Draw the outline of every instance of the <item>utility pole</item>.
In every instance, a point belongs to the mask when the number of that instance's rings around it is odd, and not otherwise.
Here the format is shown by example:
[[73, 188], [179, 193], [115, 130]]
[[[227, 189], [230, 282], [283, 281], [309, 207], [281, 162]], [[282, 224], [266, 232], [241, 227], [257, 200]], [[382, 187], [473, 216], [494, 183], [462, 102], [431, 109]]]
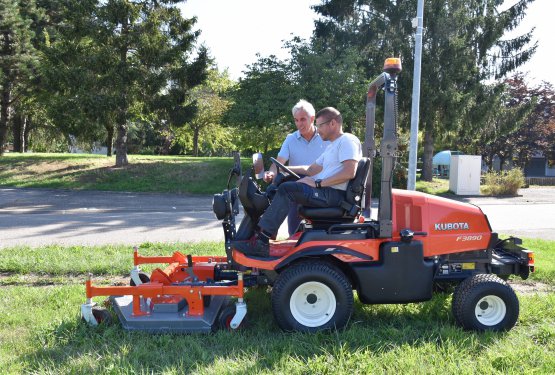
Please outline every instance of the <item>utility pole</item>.
[[409, 164], [407, 186], [407, 190], [415, 190], [416, 179], [418, 140], [419, 114], [420, 91], [421, 69], [422, 47], [423, 22], [424, 4], [424, 0], [418, 0], [417, 7], [417, 17], [413, 21], [413, 27], [416, 28], [415, 41], [414, 63], [413, 84], [412, 98], [411, 121], [409, 159]]

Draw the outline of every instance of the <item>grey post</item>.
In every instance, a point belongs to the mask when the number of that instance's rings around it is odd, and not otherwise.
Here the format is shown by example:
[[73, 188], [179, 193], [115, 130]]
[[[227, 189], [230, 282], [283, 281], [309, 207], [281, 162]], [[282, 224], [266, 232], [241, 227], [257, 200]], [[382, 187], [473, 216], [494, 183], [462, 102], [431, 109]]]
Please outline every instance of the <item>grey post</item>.
[[407, 186], [407, 190], [415, 190], [417, 161], [418, 139], [419, 117], [420, 86], [421, 72], [422, 42], [424, 0], [418, 0], [417, 10], [415, 44], [414, 63], [413, 85], [412, 98], [411, 121], [409, 160], [409, 164]]

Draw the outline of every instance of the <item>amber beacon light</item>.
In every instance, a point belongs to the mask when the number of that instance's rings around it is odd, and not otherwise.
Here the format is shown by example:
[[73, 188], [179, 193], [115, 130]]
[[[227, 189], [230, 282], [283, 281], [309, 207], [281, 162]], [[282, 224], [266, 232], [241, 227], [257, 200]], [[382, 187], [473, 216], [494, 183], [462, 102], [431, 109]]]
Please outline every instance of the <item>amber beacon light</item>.
[[390, 74], [399, 74], [402, 70], [401, 59], [399, 58], [387, 58], [384, 63], [384, 71]]

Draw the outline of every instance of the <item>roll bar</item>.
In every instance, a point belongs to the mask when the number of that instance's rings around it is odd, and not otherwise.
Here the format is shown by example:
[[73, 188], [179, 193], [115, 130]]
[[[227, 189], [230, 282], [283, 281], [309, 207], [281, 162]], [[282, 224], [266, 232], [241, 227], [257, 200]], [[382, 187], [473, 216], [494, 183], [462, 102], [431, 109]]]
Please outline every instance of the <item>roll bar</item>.
[[376, 155], [375, 132], [375, 116], [377, 92], [383, 87], [385, 95], [384, 120], [384, 128], [382, 141], [380, 147], [380, 154], [382, 162], [381, 181], [381, 187], [378, 216], [380, 238], [388, 238], [392, 236], [392, 179], [398, 147], [397, 130], [397, 76], [402, 71], [400, 58], [387, 58], [384, 64], [384, 72], [370, 83], [367, 95], [366, 112], [366, 126], [363, 152], [370, 162], [370, 171], [366, 186], [365, 207], [369, 215], [371, 208], [372, 184], [372, 172]]

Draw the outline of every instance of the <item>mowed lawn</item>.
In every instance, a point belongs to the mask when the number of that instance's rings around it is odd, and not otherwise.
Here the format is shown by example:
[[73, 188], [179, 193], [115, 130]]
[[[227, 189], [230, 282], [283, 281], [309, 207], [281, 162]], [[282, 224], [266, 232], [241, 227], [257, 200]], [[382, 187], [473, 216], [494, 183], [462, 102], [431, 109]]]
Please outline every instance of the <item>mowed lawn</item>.
[[[132, 249], [124, 246], [17, 248], [0, 249], [0, 374], [25, 373], [72, 374], [85, 373], [141, 374], [146, 373], [182, 374], [284, 374], [493, 374], [551, 374], [555, 367], [555, 241], [525, 240], [524, 245], [536, 252], [537, 272], [526, 282], [518, 281], [517, 289], [521, 311], [517, 326], [507, 333], [481, 333], [467, 332], [455, 326], [450, 307], [451, 294], [437, 294], [430, 302], [400, 305], [356, 305], [354, 314], [346, 329], [315, 334], [283, 333], [273, 321], [268, 288], [252, 288], [247, 294], [249, 323], [244, 330], [234, 332], [220, 331], [214, 334], [177, 335], [169, 334], [150, 334], [124, 331], [118, 324], [91, 328], [80, 322], [79, 309], [85, 298], [83, 281], [88, 270], [95, 274], [95, 283], [128, 283], [128, 273], [132, 265]], [[169, 254], [176, 249], [187, 254], [222, 255], [222, 243], [180, 244], [171, 245], [146, 243], [139, 250], [144, 255]]]
[[[226, 181], [229, 170], [233, 167], [233, 159], [229, 157], [215, 157], [153, 156], [129, 155], [130, 164], [123, 168], [115, 168], [115, 157], [85, 154], [5, 154], [0, 160], [0, 186], [7, 186], [37, 188], [147, 192], [209, 194], [220, 192]], [[250, 164], [245, 158], [243, 163], [244, 169]]]

